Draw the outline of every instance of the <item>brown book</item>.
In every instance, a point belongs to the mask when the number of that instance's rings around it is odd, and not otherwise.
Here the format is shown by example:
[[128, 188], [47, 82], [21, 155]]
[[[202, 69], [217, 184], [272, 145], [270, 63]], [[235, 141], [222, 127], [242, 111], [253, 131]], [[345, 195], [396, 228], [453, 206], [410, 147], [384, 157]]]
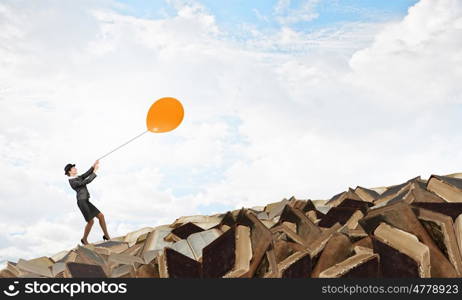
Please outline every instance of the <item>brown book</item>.
[[336, 206], [338, 205], [346, 199], [351, 199], [355, 200], [362, 201], [362, 198], [356, 194], [354, 190], [350, 188], [347, 190], [349, 191], [343, 192], [334, 196], [328, 201], [325, 204], [325, 205], [330, 206]]
[[369, 211], [369, 213], [362, 220], [358, 221], [367, 233], [372, 234], [376, 227], [382, 222], [389, 224], [397, 228], [413, 234], [423, 243], [429, 247], [430, 251], [430, 257], [432, 277], [457, 277], [457, 273], [454, 267], [437, 246], [426, 230], [417, 218], [410, 205], [406, 203], [403, 202], [397, 203]]
[[204, 278], [220, 278], [233, 269], [235, 262], [235, 251], [236, 247], [235, 240], [235, 228], [230, 228], [219, 237], [214, 240], [203, 249], [202, 256], [202, 273]]
[[372, 238], [375, 252], [379, 254], [382, 262], [381, 267], [382, 276], [387, 278], [408, 277], [417, 277], [426, 278], [430, 277], [430, 254], [429, 247], [419, 241], [415, 235], [396, 228], [385, 223], [381, 223], [374, 231], [374, 235]]
[[347, 223], [356, 211], [360, 211], [358, 209], [349, 207], [332, 207], [327, 213], [324, 218], [322, 218], [318, 225], [320, 227], [328, 228], [332, 226], [337, 222], [343, 225]]
[[305, 249], [307, 248], [302, 245], [291, 241], [283, 234], [276, 234], [274, 241], [274, 252], [276, 263], [279, 263], [294, 253], [298, 251], [300, 251]]
[[109, 277], [112, 278], [134, 278], [136, 277], [136, 273], [135, 268], [132, 264], [122, 264], [112, 269], [111, 273]]
[[284, 224], [282, 224], [275, 226], [270, 229], [273, 235], [273, 240], [276, 236], [275, 233], [281, 233], [285, 234], [284, 239], [284, 240], [297, 243], [302, 246], [305, 245], [305, 241], [295, 232], [295, 230], [289, 228], [287, 225], [288, 222], [284, 222]]
[[378, 198], [380, 195], [379, 193], [373, 190], [369, 189], [359, 186], [357, 186], [354, 190], [355, 194], [357, 194], [362, 200], [363, 201], [370, 202], [374, 202], [374, 200]]
[[373, 253], [373, 249], [368, 247], [359, 246], [355, 246], [354, 245], [353, 250], [355, 254], [368, 253]]
[[286, 205], [288, 205], [292, 207], [294, 206], [297, 201], [297, 199], [293, 196], [291, 196], [288, 200]]
[[359, 221], [362, 227], [368, 234], [372, 234], [378, 225], [382, 222], [389, 224], [397, 228], [415, 235], [420, 241], [429, 247], [432, 277], [457, 277], [457, 273], [455, 269], [448, 259], [444, 255], [437, 246], [426, 230], [417, 218], [410, 205], [401, 202], [374, 209], [369, 211], [367, 216]]
[[318, 258], [327, 243], [332, 236], [335, 233], [340, 231], [343, 227], [340, 223], [336, 223], [331, 227], [323, 230], [321, 236], [317, 239], [310, 245], [306, 248], [309, 252], [311, 257], [315, 260]]
[[[204, 230], [209, 229], [215, 226], [221, 222], [225, 214], [216, 214], [212, 215], [193, 215], [180, 217], [175, 220], [172, 224], [168, 225], [171, 228], [176, 228], [181, 225], [190, 222], [204, 229]], [[155, 229], [160, 227], [158, 225]]]
[[420, 179], [415, 179], [410, 182], [406, 189], [405, 189], [395, 197], [387, 202], [381, 204], [392, 204], [401, 201], [408, 203], [419, 202], [426, 202], [445, 203], [446, 201], [437, 195], [431, 192], [426, 189], [426, 182]]
[[371, 248], [369, 249], [373, 249], [372, 238], [371, 240], [370, 236], [367, 236], [353, 243], [353, 247], [358, 247], [356, 246]]
[[0, 272], [0, 278], [17, 278], [17, 276], [12, 272], [6, 269], [2, 269]]
[[446, 202], [444, 199], [432, 192], [427, 190], [426, 185], [427, 184], [422, 182], [418, 181], [413, 183], [410, 189], [410, 193], [407, 195], [405, 200], [407, 203], [420, 202], [442, 203]]
[[458, 216], [454, 222], [454, 229], [456, 237], [457, 242], [459, 247], [459, 250], [462, 257], [462, 214]]
[[355, 231], [361, 231], [361, 227], [358, 222], [361, 219], [365, 216], [364, 215], [360, 210], [356, 210], [358, 211], [355, 211], [348, 221], [345, 223], [344, 227], [348, 228], [348, 230]]
[[344, 196], [347, 192], [343, 191], [345, 192], [343, 192], [336, 194], [329, 199], [325, 204], [327, 206], [336, 206], [333, 204], [337, 204], [340, 203], [339, 199]]
[[278, 264], [278, 270], [281, 278], [308, 278], [311, 276], [312, 268], [312, 259], [308, 250], [302, 250], [294, 253], [279, 263]]
[[448, 202], [462, 202], [462, 179], [445, 176], [431, 175], [427, 183], [427, 190], [431, 191], [447, 201]]
[[150, 262], [150, 263], [139, 266], [135, 271], [135, 277], [138, 278], [160, 278], [159, 271], [158, 263], [154, 260]]
[[144, 264], [144, 260], [140, 257], [128, 254], [122, 254], [113, 253], [107, 257], [107, 262], [114, 266], [121, 264], [133, 264], [134, 266], [138, 266], [142, 264]]
[[379, 186], [381, 187], [376, 187], [370, 188], [368, 189], [375, 191], [380, 195], [382, 195], [385, 191], [389, 189], [389, 187], [385, 186]]
[[83, 246], [78, 245], [76, 250], [77, 256], [75, 262], [79, 263], [100, 265], [106, 274], [110, 274], [110, 268], [106, 260], [99, 254], [89, 248], [91, 246], [87, 246], [81, 247]]
[[350, 241], [354, 242], [353, 243], [358, 241], [368, 236], [368, 235], [360, 225], [357, 225], [355, 229], [348, 228], [347, 226], [343, 226], [343, 227], [339, 232], [344, 234], [349, 237]]
[[61, 275], [65, 270], [65, 263], [55, 263], [51, 268], [52, 274], [55, 278]]
[[150, 250], [146, 252], [139, 255], [143, 260], [145, 264], [151, 263], [154, 260], [163, 252], [163, 248], [162, 250]]
[[272, 242], [265, 253], [264, 257], [262, 259], [257, 267], [253, 277], [258, 278], [278, 278], [279, 276], [275, 254], [273, 242]]
[[77, 252], [76, 254], [75, 250], [71, 250], [62, 258], [55, 262], [58, 263], [75, 262], [75, 260], [77, 257]]
[[149, 233], [155, 228], [149, 227], [145, 227], [129, 233], [125, 235], [125, 236], [122, 241], [128, 243], [129, 248], [130, 247], [140, 241], [144, 241]]
[[155, 250], [163, 250], [163, 248], [169, 246], [173, 244], [172, 242], [165, 241], [164, 238], [170, 233], [171, 233], [172, 228], [168, 225], [163, 225], [155, 227], [152, 231], [148, 233], [147, 237], [143, 244], [140, 255], [144, 256], [147, 252]]
[[19, 259], [18, 263], [16, 264], [16, 268], [20, 271], [20, 275], [29, 273], [31, 274], [26, 276], [28, 277], [53, 277], [50, 268], [48, 264], [44, 264], [40, 261], [27, 260]]
[[252, 258], [252, 254], [251, 231], [248, 226], [241, 225], [237, 225], [236, 228], [235, 245], [236, 243], [235, 258], [235, 263], [233, 269], [227, 273], [222, 277], [226, 278], [243, 277], [249, 277], [250, 262]]
[[316, 208], [314, 204], [310, 199], [306, 200], [295, 200], [291, 206], [290, 202], [290, 198], [289, 201], [288, 205], [305, 213], [309, 211], [316, 211]]
[[281, 215], [282, 212], [284, 208], [288, 203], [289, 202], [287, 199], [283, 199], [282, 201], [271, 203], [265, 206], [265, 212], [267, 212], [269, 220]]
[[50, 257], [50, 258], [54, 263], [60, 260], [66, 256], [69, 252], [68, 250], [63, 250], [51, 256]]
[[263, 211], [258, 211], [260, 212], [253, 211], [257, 217], [259, 219], [263, 221], [271, 221], [271, 222], [274, 220], [270, 220], [267, 212]]
[[181, 238], [171, 232], [164, 237], [164, 241], [173, 243], [177, 242], [181, 240]]
[[351, 241], [346, 235], [336, 232], [332, 236], [328, 241], [322, 252], [314, 268], [312, 273], [312, 277], [318, 277], [321, 272], [342, 261], [351, 256], [353, 250]]
[[104, 242], [95, 244], [93, 245], [98, 248], [103, 248], [108, 249], [108, 252], [119, 253], [123, 252], [124, 251], [129, 248], [129, 246], [127, 242], [113, 241], [108, 241]]
[[317, 209], [315, 211], [317, 219], [322, 219], [325, 215], [324, 213]]
[[54, 264], [54, 262], [51, 258], [44, 256], [36, 258], [32, 259], [29, 259], [28, 262], [37, 264], [38, 265], [49, 268], [50, 267]]
[[[318, 223], [318, 217], [315, 210], [313, 210], [305, 212], [305, 216], [307, 216], [310, 221], [312, 221], [315, 225], [317, 221]], [[320, 219], [319, 220], [320, 222]]]
[[107, 277], [101, 266], [92, 264], [77, 263], [71, 262], [67, 262], [66, 264], [65, 275], [66, 278], [105, 278]]
[[304, 216], [305, 214], [311, 221], [315, 223], [316, 222], [320, 221], [325, 215], [326, 214], [317, 209], [313, 209], [315, 210], [308, 210], [306, 211], [300, 210], [304, 212]]
[[[280, 224], [284, 225], [289, 229], [294, 232], [297, 232], [297, 225], [298, 224], [287, 221], [284, 221]], [[275, 227], [274, 225], [272, 228]]]
[[[146, 232], [142, 234], [137, 237], [135, 244], [139, 244], [144, 242], [147, 238], [147, 236], [148, 236], [150, 232]], [[129, 246], [132, 247], [133, 245], [133, 243], [129, 244]]]
[[412, 206], [422, 208], [440, 213], [446, 215], [450, 216], [453, 220], [454, 221], [461, 213], [462, 215], [462, 203], [458, 202], [454, 202], [450, 203], [449, 202], [441, 203], [419, 202], [414, 202], [413, 201]]
[[411, 183], [408, 185], [401, 191], [393, 197], [392, 198], [382, 202], [379, 201], [375, 202], [375, 206], [373, 207], [374, 209], [380, 207], [387, 205], [390, 205], [395, 203], [402, 202], [409, 203], [407, 202], [410, 202], [405, 200], [410, 198], [411, 190], [412, 183]]
[[451, 217], [432, 211], [421, 208], [416, 211], [418, 219], [419, 219], [442, 252], [449, 260], [453, 264], [460, 277], [462, 274], [462, 257], [459, 248], [454, 228], [454, 224]]
[[199, 232], [204, 231], [201, 227], [198, 226], [193, 223], [189, 222], [186, 223], [172, 230], [172, 233], [181, 238], [181, 239], [185, 239], [191, 234]]
[[[139, 256], [141, 255], [141, 251], [144, 245], [143, 243], [138, 243], [119, 253], [115, 253], [116, 254], [125, 254], [135, 256]], [[114, 253], [109, 253], [111, 254], [108, 255], [112, 254]]]
[[287, 205], [292, 206], [290, 207], [294, 207], [297, 203], [298, 206], [300, 202], [300, 200], [296, 199], [295, 196], [291, 196], [288, 200]]
[[352, 199], [346, 199], [340, 203], [337, 207], [342, 207], [359, 209], [363, 214], [366, 214], [370, 207], [374, 205], [370, 202], [360, 201]]
[[252, 248], [252, 259], [251, 259], [248, 273], [245, 275], [248, 277], [252, 277], [256, 269], [264, 255], [270, 244], [272, 240], [272, 234], [270, 230], [257, 218], [255, 214], [251, 212], [246, 209], [241, 209], [238, 214], [236, 218], [236, 224], [246, 226], [250, 228], [250, 236]]
[[236, 218], [235, 217], [231, 211], [227, 211], [229, 212], [226, 212], [220, 222], [215, 226], [212, 228], [220, 229], [224, 226], [228, 227], [229, 228], [235, 227]]
[[420, 176], [417, 177], [413, 178], [401, 184], [391, 186], [383, 193], [379, 197], [375, 199], [374, 204], [377, 205], [381, 204], [383, 205], [389, 201], [393, 199], [395, 203], [397, 200], [396, 198], [400, 196], [402, 199], [406, 193], [404, 192], [408, 192], [413, 182], [420, 180]]
[[7, 261], [6, 267], [6, 271], [7, 270], [13, 274], [14, 274], [15, 277], [18, 277], [20, 275], [21, 271], [18, 269], [17, 264], [17, 263], [9, 261]]
[[352, 256], [346, 259], [341, 262], [336, 264], [320, 273], [319, 276], [321, 278], [373, 278], [380, 277], [380, 259], [378, 255], [373, 253], [360, 253]]
[[[252, 250], [254, 246], [251, 239], [251, 229], [250, 227], [238, 224], [235, 228], [231, 228], [213, 241], [203, 249], [202, 262], [202, 273], [204, 278], [235, 277], [252, 277], [265, 252], [264, 250], [263, 252], [258, 260], [253, 260], [253, 256]], [[257, 261], [255, 267], [252, 267], [252, 262]]]
[[313, 211], [311, 210], [316, 210], [316, 208], [313, 202], [309, 199], [304, 202], [304, 205], [296, 206], [293, 208], [297, 208], [304, 212]]
[[293, 208], [288, 205], [286, 205], [277, 224], [281, 224], [285, 222], [289, 222], [295, 224], [296, 228], [295, 233], [303, 239], [305, 245], [308, 245], [315, 240], [321, 235], [321, 229], [316, 225], [305, 215], [304, 215], [302, 211]]
[[161, 277], [172, 278], [198, 278], [202, 277], [202, 272], [201, 263], [169, 247], [165, 247], [164, 250], [163, 255], [159, 256], [159, 260], [163, 260], [163, 264], [162, 264], [164, 268]]

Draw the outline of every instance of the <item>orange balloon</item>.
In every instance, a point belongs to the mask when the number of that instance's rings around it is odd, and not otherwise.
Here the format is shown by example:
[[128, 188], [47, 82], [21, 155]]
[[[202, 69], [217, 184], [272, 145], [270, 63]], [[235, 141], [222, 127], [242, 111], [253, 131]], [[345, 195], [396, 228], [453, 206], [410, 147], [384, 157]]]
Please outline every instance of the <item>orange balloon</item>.
[[178, 127], [182, 121], [184, 116], [184, 110], [182, 105], [177, 99], [170, 97], [165, 97], [158, 100], [152, 104], [148, 112], [146, 120], [147, 129], [152, 132], [158, 133], [171, 131]]

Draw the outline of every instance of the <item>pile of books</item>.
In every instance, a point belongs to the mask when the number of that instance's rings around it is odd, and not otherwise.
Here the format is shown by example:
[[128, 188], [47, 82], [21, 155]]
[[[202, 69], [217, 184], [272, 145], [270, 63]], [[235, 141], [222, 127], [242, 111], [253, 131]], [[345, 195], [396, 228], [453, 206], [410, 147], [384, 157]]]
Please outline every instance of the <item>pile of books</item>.
[[14, 262], [8, 261], [5, 269], [0, 271], [0, 277], [14, 277], [83, 278], [87, 277], [184, 278], [274, 278], [397, 277], [462, 277], [462, 178], [461, 173], [443, 176], [433, 175], [427, 180], [416, 177], [398, 185], [376, 188], [355, 187], [336, 195], [329, 200], [303, 200], [292, 198], [260, 207], [244, 208], [208, 216], [199, 215], [180, 217], [171, 224], [144, 228], [110, 240], [82, 246], [59, 252], [52, 256]]

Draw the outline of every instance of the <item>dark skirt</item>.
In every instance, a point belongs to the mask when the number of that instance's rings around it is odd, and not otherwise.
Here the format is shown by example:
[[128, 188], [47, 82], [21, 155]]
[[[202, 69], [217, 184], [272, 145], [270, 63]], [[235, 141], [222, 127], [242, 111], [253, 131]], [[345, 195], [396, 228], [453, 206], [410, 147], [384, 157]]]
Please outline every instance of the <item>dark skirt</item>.
[[88, 198], [86, 199], [78, 199], [77, 202], [79, 208], [82, 214], [87, 222], [94, 218], [94, 217], [100, 213], [100, 211], [90, 202]]

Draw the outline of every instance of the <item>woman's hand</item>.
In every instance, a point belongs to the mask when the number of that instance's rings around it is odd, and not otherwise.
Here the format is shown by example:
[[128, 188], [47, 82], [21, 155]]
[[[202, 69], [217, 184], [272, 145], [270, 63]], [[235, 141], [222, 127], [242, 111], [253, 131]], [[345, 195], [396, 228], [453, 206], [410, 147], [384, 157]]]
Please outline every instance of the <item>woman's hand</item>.
[[96, 160], [92, 166], [95, 168], [99, 165], [99, 160]]
[[99, 168], [99, 160], [96, 160], [94, 164], [93, 165], [94, 171], [98, 170]]

